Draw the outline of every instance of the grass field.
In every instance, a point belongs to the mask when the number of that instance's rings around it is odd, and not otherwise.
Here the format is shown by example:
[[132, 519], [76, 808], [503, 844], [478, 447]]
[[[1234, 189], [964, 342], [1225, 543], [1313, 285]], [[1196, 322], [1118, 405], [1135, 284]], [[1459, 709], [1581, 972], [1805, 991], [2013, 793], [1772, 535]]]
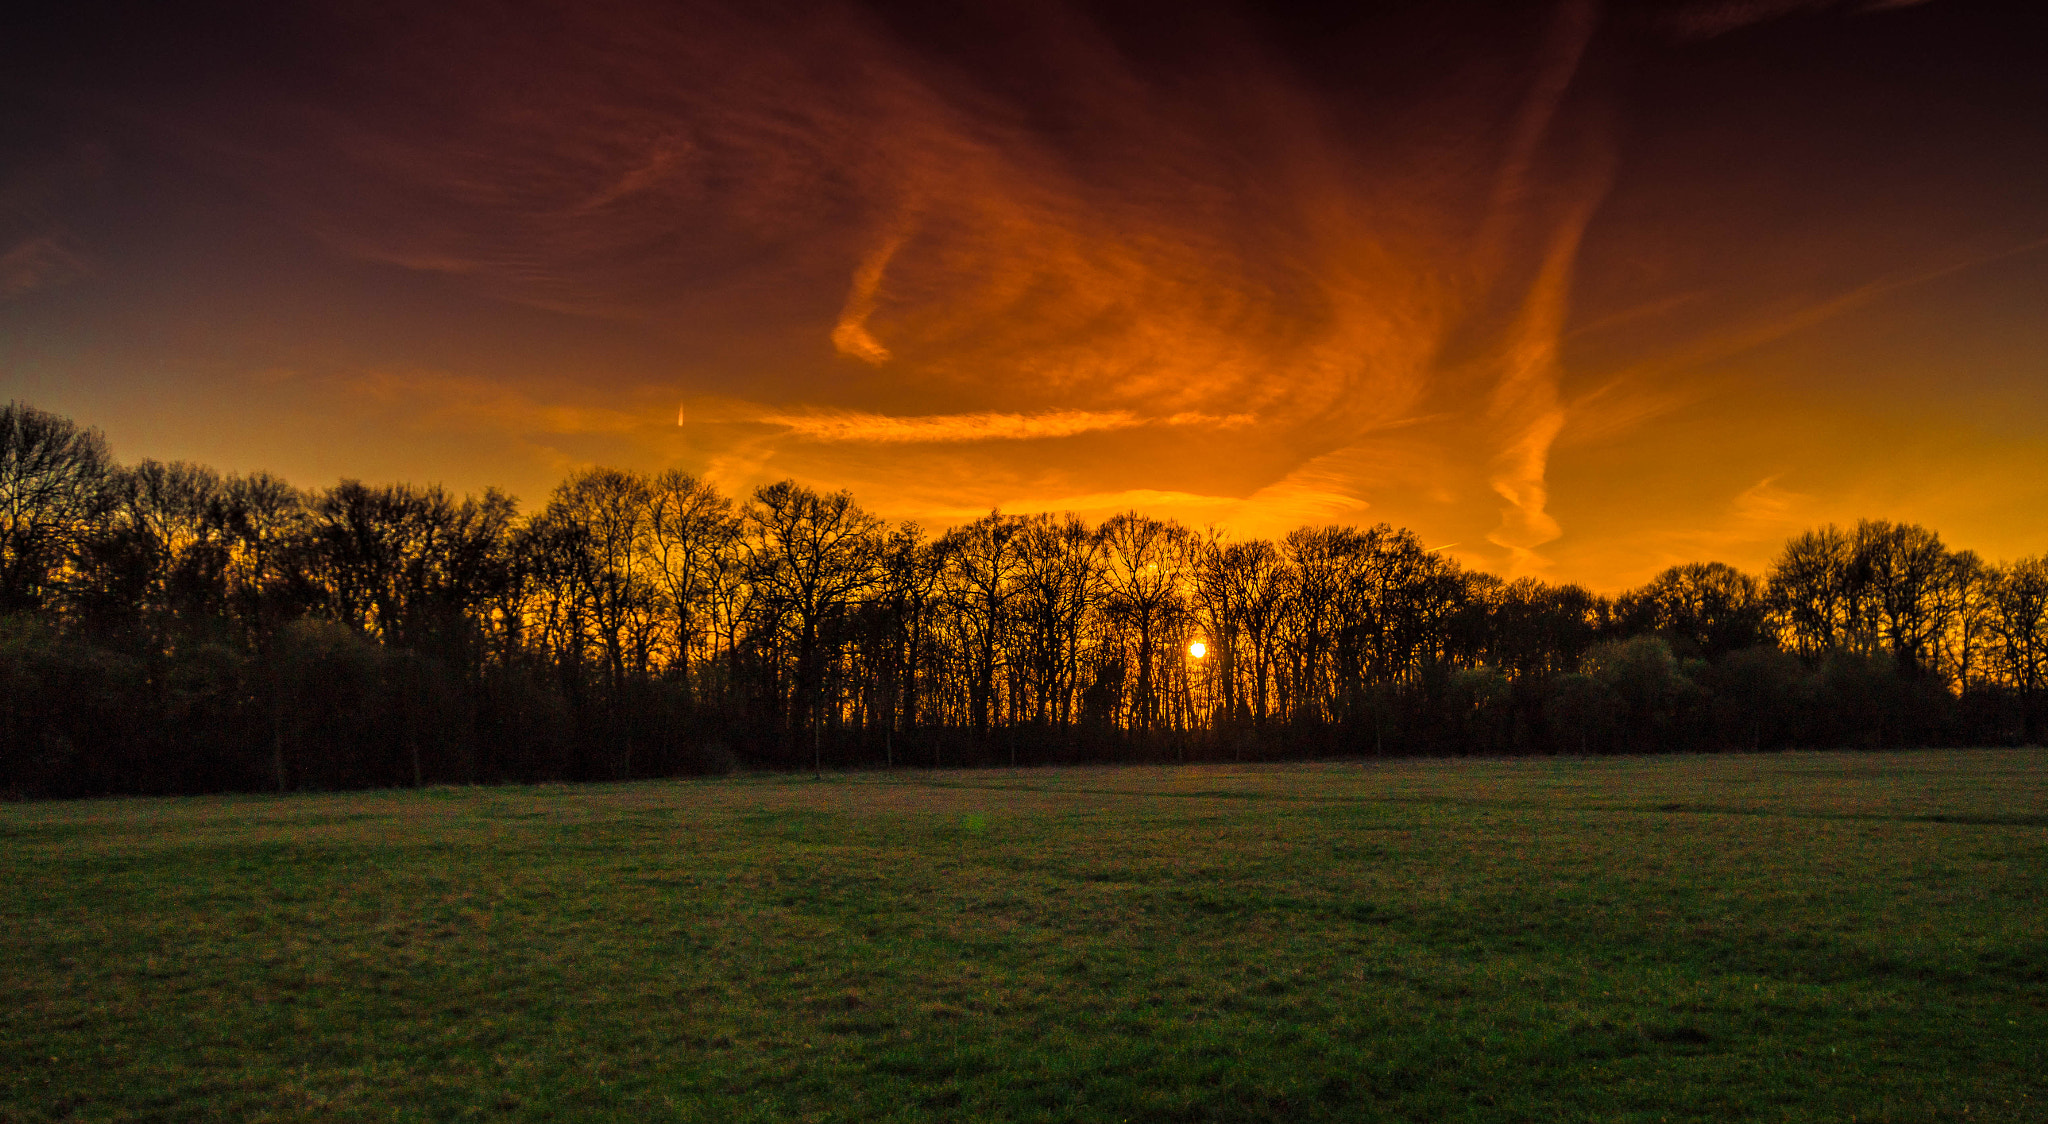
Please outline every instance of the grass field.
[[758, 777], [626, 785], [8, 805], [0, 820], [0, 1119], [1181, 1120], [2048, 1120], [2048, 753], [1976, 751]]

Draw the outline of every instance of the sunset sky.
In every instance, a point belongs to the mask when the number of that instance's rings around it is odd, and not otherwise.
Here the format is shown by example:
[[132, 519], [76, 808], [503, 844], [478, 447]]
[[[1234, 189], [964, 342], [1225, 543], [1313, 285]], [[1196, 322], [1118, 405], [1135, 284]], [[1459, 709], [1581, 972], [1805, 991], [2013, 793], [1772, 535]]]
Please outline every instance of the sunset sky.
[[1618, 590], [1676, 561], [1717, 559], [1760, 570], [1790, 532], [1865, 516], [1920, 521], [1995, 561], [2048, 550], [2048, 21], [2016, 4], [1797, 0], [1524, 4], [580, 3], [73, 5], [0, 36], [0, 393], [101, 426], [121, 459], [190, 459], [322, 486], [342, 477], [510, 489], [530, 510], [578, 466], [684, 467], [736, 495], [787, 476], [936, 529], [989, 511], [1149, 512], [1262, 536], [1305, 523], [1396, 523], [1473, 566]]

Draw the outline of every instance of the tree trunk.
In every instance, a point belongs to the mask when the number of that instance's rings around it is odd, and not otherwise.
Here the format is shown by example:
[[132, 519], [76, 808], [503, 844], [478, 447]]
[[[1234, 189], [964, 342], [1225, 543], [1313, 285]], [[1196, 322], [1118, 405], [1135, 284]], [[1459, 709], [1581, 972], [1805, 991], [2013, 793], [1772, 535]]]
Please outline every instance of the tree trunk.
[[283, 710], [278, 702], [273, 699], [273, 757], [277, 789], [281, 794], [287, 790], [285, 759]]

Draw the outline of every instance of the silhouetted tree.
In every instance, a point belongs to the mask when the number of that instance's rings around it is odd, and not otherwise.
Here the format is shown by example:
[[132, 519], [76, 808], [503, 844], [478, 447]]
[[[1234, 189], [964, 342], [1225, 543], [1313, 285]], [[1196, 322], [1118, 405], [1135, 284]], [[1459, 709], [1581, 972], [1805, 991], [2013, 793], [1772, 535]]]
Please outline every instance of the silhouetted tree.
[[108, 487], [114, 468], [103, 437], [97, 429], [81, 429], [71, 420], [11, 401], [0, 412], [0, 612], [32, 611], [44, 607], [55, 578], [99, 526], [112, 498]]
[[1615, 616], [1623, 629], [1632, 632], [1660, 632], [1689, 651], [1715, 659], [1737, 649], [1753, 647], [1769, 639], [1769, 605], [1762, 582], [1722, 562], [1685, 564], [1671, 567], [1640, 589], [1618, 598]]
[[437, 488], [347, 481], [307, 494], [267, 474], [228, 477], [188, 463], [114, 464], [96, 431], [11, 403], [0, 425], [0, 793], [67, 794], [628, 777], [758, 764], [929, 763], [1200, 755], [1638, 750], [2038, 740], [2048, 725], [2048, 560], [1991, 565], [1916, 525], [1873, 520], [1794, 536], [1761, 581], [1719, 562], [1678, 565], [1611, 601], [1581, 587], [1469, 572], [1398, 527], [1305, 527], [1276, 542], [1236, 540], [1128, 511], [1093, 529], [1073, 515], [985, 516], [932, 539], [913, 523], [889, 528], [843, 493], [824, 494], [787, 480], [736, 504], [700, 478], [595, 468], [571, 474], [531, 518], [498, 491], [458, 499]]
[[748, 580], [759, 589], [760, 625], [774, 640], [786, 642], [794, 673], [787, 677], [786, 729], [792, 739], [809, 731], [814, 768], [820, 768], [822, 729], [825, 719], [828, 658], [837, 654], [829, 650], [842, 634], [832, 627], [875, 586], [882, 554], [881, 521], [861, 510], [846, 491], [824, 495], [787, 481], [758, 488], [742, 513], [743, 541], [749, 557]]
[[1135, 681], [1125, 684], [1127, 727], [1140, 732], [1154, 731], [1169, 721], [1172, 683], [1163, 653], [1178, 652], [1187, 617], [1187, 583], [1195, 558], [1195, 539], [1185, 526], [1127, 512], [1108, 519], [1099, 532], [1103, 547], [1103, 605], [1107, 624], [1116, 637], [1112, 651], [1103, 657], [1135, 670]]
[[650, 485], [648, 532], [654, 571], [673, 615], [673, 669], [688, 701], [693, 696], [693, 656], [706, 650], [705, 636], [711, 615], [705, 611], [720, 578], [720, 561], [736, 551], [740, 529], [731, 502], [702, 480], [672, 469], [656, 477]]
[[1992, 663], [1998, 676], [2016, 692], [2026, 737], [2038, 743], [2048, 729], [2048, 707], [2044, 707], [2048, 694], [2048, 555], [2023, 559], [1998, 572], [1991, 584], [1991, 624]]

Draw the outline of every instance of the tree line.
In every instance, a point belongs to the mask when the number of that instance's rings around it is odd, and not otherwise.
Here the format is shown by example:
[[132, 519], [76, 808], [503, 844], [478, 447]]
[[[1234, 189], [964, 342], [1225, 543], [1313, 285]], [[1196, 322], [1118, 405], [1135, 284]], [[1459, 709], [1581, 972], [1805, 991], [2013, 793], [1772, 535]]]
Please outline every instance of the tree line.
[[305, 492], [270, 474], [226, 475], [189, 463], [117, 464], [97, 430], [12, 402], [0, 414], [0, 793], [43, 794], [289, 789], [646, 777], [721, 770], [1296, 758], [1332, 755], [1601, 752], [2039, 741], [2048, 713], [2048, 559], [1993, 565], [1915, 525], [1874, 520], [1795, 536], [1761, 577], [1716, 562], [1679, 565], [1621, 596], [1468, 570], [1397, 527], [1303, 527], [1278, 540], [1240, 540], [1132, 511], [1092, 526], [1073, 516], [992, 514], [938, 534], [876, 518], [845, 492], [824, 493], [785, 480], [736, 501], [690, 474], [594, 468], [570, 475], [531, 515], [498, 490], [457, 498], [436, 487], [356, 482]]

